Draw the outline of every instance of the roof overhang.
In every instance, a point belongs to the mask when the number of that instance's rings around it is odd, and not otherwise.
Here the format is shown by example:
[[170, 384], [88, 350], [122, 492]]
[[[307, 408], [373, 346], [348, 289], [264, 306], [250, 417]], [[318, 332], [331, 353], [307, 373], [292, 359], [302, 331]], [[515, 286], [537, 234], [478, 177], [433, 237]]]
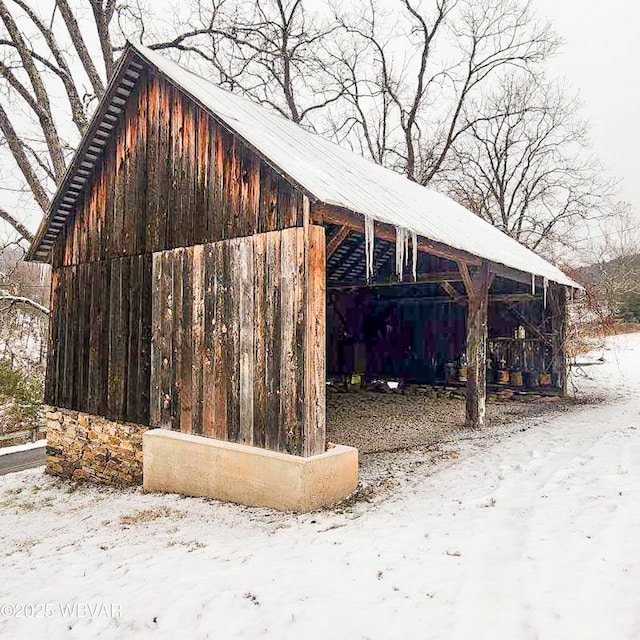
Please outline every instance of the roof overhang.
[[55, 242], [63, 228], [69, 215], [74, 211], [77, 202], [84, 190], [85, 184], [90, 177], [125, 106], [127, 99], [134, 89], [143, 66], [144, 62], [133, 48], [128, 45], [118, 62], [114, 73], [79, 145], [52, 200], [47, 213], [40, 225], [26, 257], [28, 261], [48, 262]]

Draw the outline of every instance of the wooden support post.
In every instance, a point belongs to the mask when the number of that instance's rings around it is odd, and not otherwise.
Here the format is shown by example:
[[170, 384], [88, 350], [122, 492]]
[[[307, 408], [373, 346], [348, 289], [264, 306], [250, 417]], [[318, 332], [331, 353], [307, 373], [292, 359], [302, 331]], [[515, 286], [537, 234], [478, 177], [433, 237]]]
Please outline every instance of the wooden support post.
[[492, 280], [487, 261], [483, 263], [472, 277], [461, 269], [461, 273], [468, 296], [468, 315], [466, 352], [468, 363], [466, 404], [466, 422], [469, 427], [478, 429], [484, 427], [486, 407], [486, 364], [487, 330], [488, 293]]
[[326, 398], [326, 247], [324, 227], [310, 225], [310, 203], [305, 195], [303, 199], [304, 223], [304, 307], [303, 311], [305, 324], [304, 333], [305, 337], [304, 352], [304, 389], [303, 448], [302, 455], [311, 456], [325, 452], [326, 422], [325, 410]]
[[552, 362], [551, 366], [552, 382], [555, 387], [561, 391], [563, 395], [567, 393], [567, 367], [566, 344], [567, 322], [566, 291], [566, 287], [555, 283], [550, 283], [548, 295], [551, 320], [552, 342]]

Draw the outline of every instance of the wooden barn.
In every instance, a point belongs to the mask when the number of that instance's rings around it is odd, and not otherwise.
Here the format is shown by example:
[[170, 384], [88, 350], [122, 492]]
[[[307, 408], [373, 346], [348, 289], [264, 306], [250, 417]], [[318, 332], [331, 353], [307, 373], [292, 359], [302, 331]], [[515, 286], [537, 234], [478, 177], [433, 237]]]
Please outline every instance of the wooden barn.
[[228, 93], [164, 57], [141, 46], [129, 44], [31, 247], [29, 259], [52, 264], [51, 319], [45, 395], [49, 442], [47, 467], [50, 473], [114, 483], [144, 483], [146, 487], [299, 510], [340, 499], [356, 486], [358, 453], [349, 447], [327, 445], [325, 434], [325, 397], [327, 378], [439, 383], [467, 381], [467, 421], [476, 428], [483, 425], [487, 377], [490, 384], [547, 385], [563, 392], [566, 382], [565, 335], [567, 292], [578, 286], [558, 269], [451, 200], [364, 159], [239, 96]]

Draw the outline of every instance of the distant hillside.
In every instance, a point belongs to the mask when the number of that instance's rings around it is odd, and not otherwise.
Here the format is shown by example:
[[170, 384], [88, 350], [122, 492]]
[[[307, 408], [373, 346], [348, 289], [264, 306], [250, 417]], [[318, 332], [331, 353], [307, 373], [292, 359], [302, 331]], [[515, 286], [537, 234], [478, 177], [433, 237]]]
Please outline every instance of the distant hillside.
[[622, 322], [635, 323], [640, 322], [640, 254], [636, 254], [594, 264], [575, 270], [576, 278], [585, 284], [599, 304], [612, 318]]
[[602, 285], [608, 280], [612, 278], [629, 276], [635, 274], [638, 278], [640, 275], [640, 253], [603, 262], [596, 263], [575, 269], [574, 272], [582, 281], [595, 287]]

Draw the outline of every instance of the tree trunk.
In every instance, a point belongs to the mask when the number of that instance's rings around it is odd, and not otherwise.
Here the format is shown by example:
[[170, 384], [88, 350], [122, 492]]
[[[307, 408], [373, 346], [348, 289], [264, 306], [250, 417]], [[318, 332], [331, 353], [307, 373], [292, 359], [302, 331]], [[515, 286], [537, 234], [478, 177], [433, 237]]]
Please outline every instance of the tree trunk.
[[567, 320], [566, 287], [555, 283], [549, 283], [549, 302], [551, 317], [551, 329], [553, 338], [552, 347], [552, 365], [551, 369], [553, 385], [565, 395], [567, 391], [567, 365], [566, 346]]

